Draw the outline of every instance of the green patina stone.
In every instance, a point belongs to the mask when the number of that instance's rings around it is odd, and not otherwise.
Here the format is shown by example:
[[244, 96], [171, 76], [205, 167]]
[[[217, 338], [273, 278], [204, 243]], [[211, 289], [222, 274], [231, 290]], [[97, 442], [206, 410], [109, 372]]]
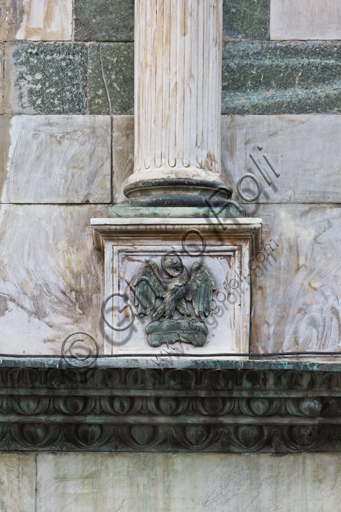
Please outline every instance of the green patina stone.
[[265, 40], [269, 39], [269, 26], [270, 4], [270, 0], [225, 0], [223, 8], [223, 22], [224, 36], [233, 39], [248, 39]]
[[119, 115], [128, 114], [133, 114], [134, 102], [134, 47], [132, 43], [104, 43], [102, 44], [92, 44], [89, 48], [88, 99], [88, 108], [90, 114], [115, 114]]
[[244, 114], [325, 113], [341, 111], [341, 44], [323, 43], [283, 43], [261, 42], [230, 42], [224, 44], [223, 61], [222, 114]]
[[60, 114], [86, 114], [87, 50], [86, 45], [79, 43], [54, 43], [50, 44], [34, 43], [15, 43], [10, 45], [9, 58], [10, 72], [7, 78], [11, 89], [10, 100], [10, 108], [13, 113]]
[[75, 0], [75, 4], [74, 8], [75, 14], [75, 39], [82, 41], [132, 41], [134, 38], [134, 0], [116, 0], [112, 1], [104, 0]]

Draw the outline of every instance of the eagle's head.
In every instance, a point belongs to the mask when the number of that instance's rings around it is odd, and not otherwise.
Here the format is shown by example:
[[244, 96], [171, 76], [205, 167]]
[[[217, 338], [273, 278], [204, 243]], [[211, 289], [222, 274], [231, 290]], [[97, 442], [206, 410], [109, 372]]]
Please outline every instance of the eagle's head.
[[163, 266], [166, 273], [171, 277], [177, 277], [183, 273], [184, 269], [183, 263], [180, 257], [174, 254], [169, 254], [164, 257], [164, 259]]

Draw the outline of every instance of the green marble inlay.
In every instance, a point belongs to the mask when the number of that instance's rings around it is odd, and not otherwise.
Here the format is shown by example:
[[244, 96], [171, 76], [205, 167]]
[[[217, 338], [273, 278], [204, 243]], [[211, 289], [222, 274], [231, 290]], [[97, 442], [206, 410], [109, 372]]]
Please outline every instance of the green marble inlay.
[[244, 39], [267, 40], [269, 37], [269, 26], [270, 4], [270, 0], [225, 0], [223, 8], [223, 20], [224, 36], [233, 39]]
[[132, 43], [105, 43], [101, 44], [92, 44], [89, 48], [88, 98], [89, 114], [115, 114], [119, 115], [128, 114], [133, 114], [134, 100], [134, 47]]
[[[75, 39], [81, 41], [134, 41], [134, 0], [75, 0]], [[268, 39], [268, 30], [270, 6], [270, 0], [224, 0], [223, 15], [224, 36], [233, 39], [249, 39], [264, 40]]]
[[50, 44], [34, 43], [15, 43], [10, 45], [9, 60], [10, 74], [7, 78], [11, 89], [11, 111], [18, 114], [22, 113], [51, 114], [86, 114], [86, 106], [87, 62], [87, 47], [81, 43], [54, 43]]
[[318, 113], [341, 112], [341, 48], [340, 44], [324, 43], [229, 42], [224, 44], [223, 57], [223, 71], [222, 114], [251, 114]]
[[112, 1], [104, 0], [75, 0], [75, 39], [83, 41], [133, 41], [134, 37], [134, 0], [116, 0]]

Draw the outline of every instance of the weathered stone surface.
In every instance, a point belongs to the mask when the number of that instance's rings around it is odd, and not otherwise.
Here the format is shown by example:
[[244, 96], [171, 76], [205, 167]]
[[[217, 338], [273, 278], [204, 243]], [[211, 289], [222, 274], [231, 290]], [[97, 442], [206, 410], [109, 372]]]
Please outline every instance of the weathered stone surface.
[[18, 511], [32, 512], [36, 511], [35, 505], [36, 471], [36, 464], [35, 455], [13, 454], [0, 454], [0, 510], [6, 512], [20, 512]]
[[4, 79], [3, 72], [4, 64], [3, 66], [4, 60], [4, 45], [0, 43], [0, 115], [3, 114], [4, 110]]
[[10, 122], [11, 118], [9, 116], [1, 115], [0, 118], [0, 190], [2, 190], [4, 185], [5, 179], [8, 160], [8, 151], [10, 143]]
[[75, 0], [75, 39], [82, 41], [133, 41], [134, 37], [134, 0], [115, 0], [113, 3], [106, 0], [100, 0], [95, 2], [92, 0]]
[[103, 339], [100, 328], [100, 306], [102, 298], [103, 264], [102, 255], [93, 248], [89, 220], [93, 217], [105, 217], [106, 206], [46, 206], [40, 205], [22, 206], [1, 206], [0, 231], [1, 246], [0, 269], [0, 353], [35, 354], [60, 354], [62, 341], [73, 332], [84, 331], [94, 336], [102, 351], [103, 347]]
[[134, 116], [114, 116], [113, 119], [112, 147], [113, 155], [113, 199], [115, 203], [120, 202], [126, 199], [123, 190], [129, 177], [133, 173], [134, 163]]
[[[244, 202], [237, 192], [237, 182], [247, 173], [253, 173], [258, 180], [262, 191], [257, 203], [295, 203], [339, 202], [341, 187], [340, 179], [341, 167], [339, 155], [339, 136], [341, 129], [341, 117], [337, 115], [324, 115], [311, 114], [305, 115], [261, 116], [222, 116], [222, 164], [224, 174], [235, 192], [238, 201]], [[257, 191], [256, 184], [247, 178], [240, 187], [246, 198], [251, 198]], [[258, 164], [267, 174], [273, 185], [268, 185], [258, 168]], [[279, 176], [277, 179], [270, 165]], [[250, 212], [255, 207], [249, 206]]]
[[341, 290], [341, 281], [339, 269], [339, 255], [341, 248], [340, 230], [341, 212], [339, 206], [307, 205], [254, 205], [253, 213], [263, 219], [263, 242], [268, 243], [272, 238], [271, 249], [267, 247], [257, 256], [258, 260], [250, 265], [256, 269], [251, 272], [254, 279], [253, 288], [252, 327], [252, 347], [255, 352], [301, 351], [313, 350], [339, 351], [341, 324], [339, 301]]
[[0, 7], [0, 38], [6, 40], [18, 40], [22, 39], [29, 40], [71, 40], [72, 30], [72, 0], [40, 0], [2, 0], [2, 7]]
[[341, 48], [340, 44], [322, 43], [282, 43], [260, 42], [256, 43], [236, 42], [224, 44], [223, 57], [223, 77], [222, 112], [226, 114], [265, 114], [325, 112], [339, 112], [341, 108]]
[[86, 114], [87, 54], [87, 47], [81, 43], [70, 44], [66, 43], [52, 43], [48, 44], [30, 43], [14, 43], [9, 45], [9, 52], [6, 64], [6, 97], [7, 109], [10, 113], [25, 114]]
[[0, 144], [7, 146], [2, 153], [3, 157], [0, 161], [0, 203], [110, 203], [111, 199], [111, 122], [109, 116], [15, 116], [10, 121], [0, 123], [4, 125], [4, 137]]
[[223, 10], [223, 19], [224, 37], [230, 39], [245, 39], [264, 40], [268, 39], [269, 25], [270, 0], [225, 0]]
[[17, 31], [19, 28], [23, 18], [23, 0], [1, 0], [0, 5], [0, 40], [5, 41], [11, 40], [15, 40]]
[[91, 44], [89, 50], [88, 101], [89, 114], [132, 114], [134, 102], [134, 49], [133, 44], [125, 43], [104, 43], [102, 44]]
[[278, 458], [266, 455], [259, 455], [165, 454], [123, 454], [117, 455], [99, 454], [39, 454], [37, 462], [37, 512], [69, 510], [73, 512], [94, 512], [98, 510], [105, 512], [119, 511], [150, 512], [244, 512], [250, 510], [257, 512], [328, 512], [339, 509], [340, 489], [338, 483], [340, 476], [339, 456], [325, 454], [288, 456]]
[[271, 22], [270, 26], [271, 30], [270, 34], [272, 40], [288, 40], [292, 39], [301, 40], [341, 40], [341, 4], [336, 0], [299, 0], [298, 2], [294, 0], [271, 0]]

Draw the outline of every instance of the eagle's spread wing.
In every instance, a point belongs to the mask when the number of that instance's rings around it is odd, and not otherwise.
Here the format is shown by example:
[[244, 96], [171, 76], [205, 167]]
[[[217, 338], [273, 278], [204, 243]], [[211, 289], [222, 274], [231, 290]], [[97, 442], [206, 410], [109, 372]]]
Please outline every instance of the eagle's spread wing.
[[216, 287], [214, 280], [210, 272], [200, 263], [197, 262], [192, 265], [192, 274], [188, 284], [188, 291], [186, 295], [186, 300], [192, 301], [195, 313], [203, 322], [207, 316], [208, 317], [211, 311], [212, 294]]
[[135, 289], [135, 305], [138, 311], [138, 316], [142, 317], [150, 314], [150, 312], [154, 309], [156, 297], [164, 297], [168, 286], [165, 280], [160, 275], [158, 265], [154, 262], [148, 262], [140, 273], [133, 284], [133, 288]]

